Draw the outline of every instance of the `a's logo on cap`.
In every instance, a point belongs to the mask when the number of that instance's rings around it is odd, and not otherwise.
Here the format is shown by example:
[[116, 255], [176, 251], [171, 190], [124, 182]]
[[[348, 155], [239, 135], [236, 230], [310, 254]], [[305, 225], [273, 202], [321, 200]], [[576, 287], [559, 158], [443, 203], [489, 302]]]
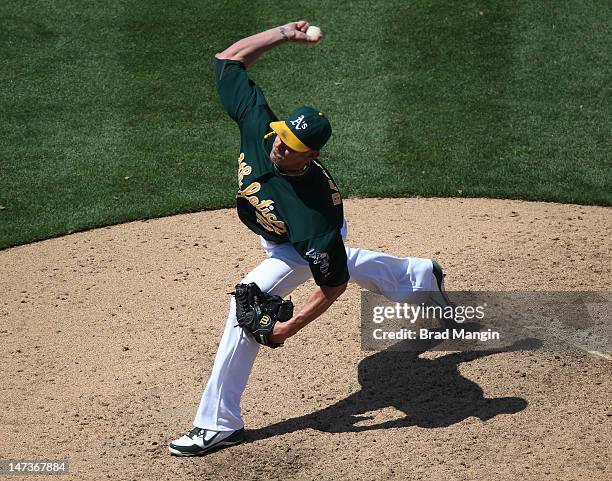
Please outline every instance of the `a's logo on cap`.
[[289, 121], [296, 129], [306, 129], [307, 127], [307, 123], [303, 121], [304, 119], [304, 115], [300, 115], [297, 119]]

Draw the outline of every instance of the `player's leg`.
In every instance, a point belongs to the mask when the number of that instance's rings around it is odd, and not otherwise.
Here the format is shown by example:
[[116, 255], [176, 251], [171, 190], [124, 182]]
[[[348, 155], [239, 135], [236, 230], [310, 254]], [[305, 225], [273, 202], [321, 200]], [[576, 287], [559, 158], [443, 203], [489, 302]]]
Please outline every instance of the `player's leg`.
[[433, 273], [432, 261], [428, 259], [407, 257], [403, 258], [392, 256], [385, 253], [356, 248], [347, 248], [348, 267], [351, 281], [368, 290], [382, 295], [393, 301], [400, 302], [424, 292], [428, 292], [437, 287]]
[[[240, 409], [240, 401], [260, 346], [256, 341], [237, 325], [235, 306], [233, 295], [230, 300], [230, 308], [224, 331], [215, 358], [211, 374], [195, 416], [193, 431], [170, 443], [170, 453], [177, 455], [193, 455], [202, 454], [215, 447], [231, 445], [242, 441], [243, 425]], [[293, 252], [284, 248], [268, 249], [268, 257], [242, 280], [243, 283], [255, 282], [263, 291], [282, 296], [286, 296], [310, 277], [310, 270], [307, 263]]]
[[[246, 386], [250, 372], [260, 346], [253, 338], [237, 325], [235, 302], [233, 295], [230, 301], [230, 309], [225, 329], [215, 359], [211, 375], [201, 400], [194, 422], [194, 426], [217, 431], [241, 429], [243, 423], [240, 412], [240, 398]], [[307, 264], [297, 264], [290, 259], [275, 256], [265, 260], [245, 277], [243, 283], [255, 282], [263, 291], [284, 297], [309, 278], [310, 272]]]
[[[425, 258], [405, 257], [397, 257], [385, 253], [358, 248], [346, 247], [347, 261], [351, 282], [357, 283], [361, 287], [384, 296], [388, 299], [397, 302], [411, 302], [417, 304], [424, 302], [432, 302], [438, 305], [445, 306], [451, 304], [443, 289], [443, 273], [437, 262]], [[344, 240], [346, 240], [348, 230], [346, 218], [341, 231]]]
[[348, 267], [351, 281], [368, 290], [383, 295], [388, 299], [397, 302], [408, 302], [416, 304], [425, 303], [431, 303], [444, 307], [452, 304], [444, 291], [442, 270], [436, 262], [430, 259], [409, 257], [401, 258], [384, 253], [357, 248], [347, 248]]
[[[191, 455], [202, 454], [216, 446], [236, 444], [242, 440], [243, 422], [240, 412], [240, 401], [260, 345], [241, 328], [236, 325], [235, 301], [233, 296], [230, 301], [230, 309], [224, 332], [215, 359], [213, 368], [195, 417], [193, 430], [170, 444], [170, 452], [177, 455]], [[282, 296], [286, 296], [310, 277], [310, 270], [307, 263], [301, 259], [290, 245], [264, 244], [268, 257], [241, 281], [245, 283], [255, 282], [263, 291]]]

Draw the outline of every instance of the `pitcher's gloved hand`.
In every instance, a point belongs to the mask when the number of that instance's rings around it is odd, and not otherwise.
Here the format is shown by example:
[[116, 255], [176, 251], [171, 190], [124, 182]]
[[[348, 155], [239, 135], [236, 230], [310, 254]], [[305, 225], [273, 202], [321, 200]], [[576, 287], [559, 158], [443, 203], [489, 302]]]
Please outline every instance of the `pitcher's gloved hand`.
[[259, 344], [274, 348], [282, 346], [282, 343], [278, 343], [272, 342], [271, 337], [276, 323], [288, 321], [293, 315], [293, 304], [291, 300], [283, 300], [280, 296], [263, 293], [256, 283], [243, 284], [241, 283], [236, 285], [234, 294], [236, 302], [236, 313], [238, 325], [250, 333]]

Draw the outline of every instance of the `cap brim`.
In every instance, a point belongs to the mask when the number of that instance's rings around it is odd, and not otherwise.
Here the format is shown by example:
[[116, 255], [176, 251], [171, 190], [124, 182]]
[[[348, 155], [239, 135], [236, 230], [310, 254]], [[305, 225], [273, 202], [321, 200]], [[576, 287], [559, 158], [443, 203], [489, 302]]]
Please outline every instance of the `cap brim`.
[[275, 131], [284, 143], [293, 150], [299, 152], [307, 152], [311, 150], [309, 147], [302, 143], [286, 124], [285, 121], [276, 121], [270, 123], [270, 128]]

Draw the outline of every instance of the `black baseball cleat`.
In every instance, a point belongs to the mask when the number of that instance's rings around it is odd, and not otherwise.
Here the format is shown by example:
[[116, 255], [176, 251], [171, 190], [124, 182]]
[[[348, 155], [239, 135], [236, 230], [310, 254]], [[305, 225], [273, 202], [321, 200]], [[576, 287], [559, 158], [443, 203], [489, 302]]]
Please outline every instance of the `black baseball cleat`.
[[169, 450], [172, 455], [181, 456], [198, 456], [219, 448], [235, 445], [241, 443], [244, 439], [244, 428], [233, 431], [213, 431], [195, 427], [190, 432], [175, 440], [169, 444]]
[[444, 278], [445, 276], [441, 267], [437, 261], [432, 260], [433, 267], [432, 272], [436, 279], [439, 292], [432, 296], [432, 299], [435, 304], [441, 307], [454, 306], [454, 305], [450, 300], [448, 296], [444, 287]]
[[[438, 287], [438, 291], [432, 297], [432, 301], [437, 305], [443, 308], [448, 307], [456, 308], [456, 304], [450, 300], [444, 287], [444, 275], [441, 267], [437, 261], [432, 260], [433, 270], [432, 272], [436, 279]], [[465, 323], [456, 321], [453, 317], [444, 317], [441, 320], [443, 329], [459, 329], [470, 332], [478, 332], [481, 326], [475, 322], [469, 322]]]

